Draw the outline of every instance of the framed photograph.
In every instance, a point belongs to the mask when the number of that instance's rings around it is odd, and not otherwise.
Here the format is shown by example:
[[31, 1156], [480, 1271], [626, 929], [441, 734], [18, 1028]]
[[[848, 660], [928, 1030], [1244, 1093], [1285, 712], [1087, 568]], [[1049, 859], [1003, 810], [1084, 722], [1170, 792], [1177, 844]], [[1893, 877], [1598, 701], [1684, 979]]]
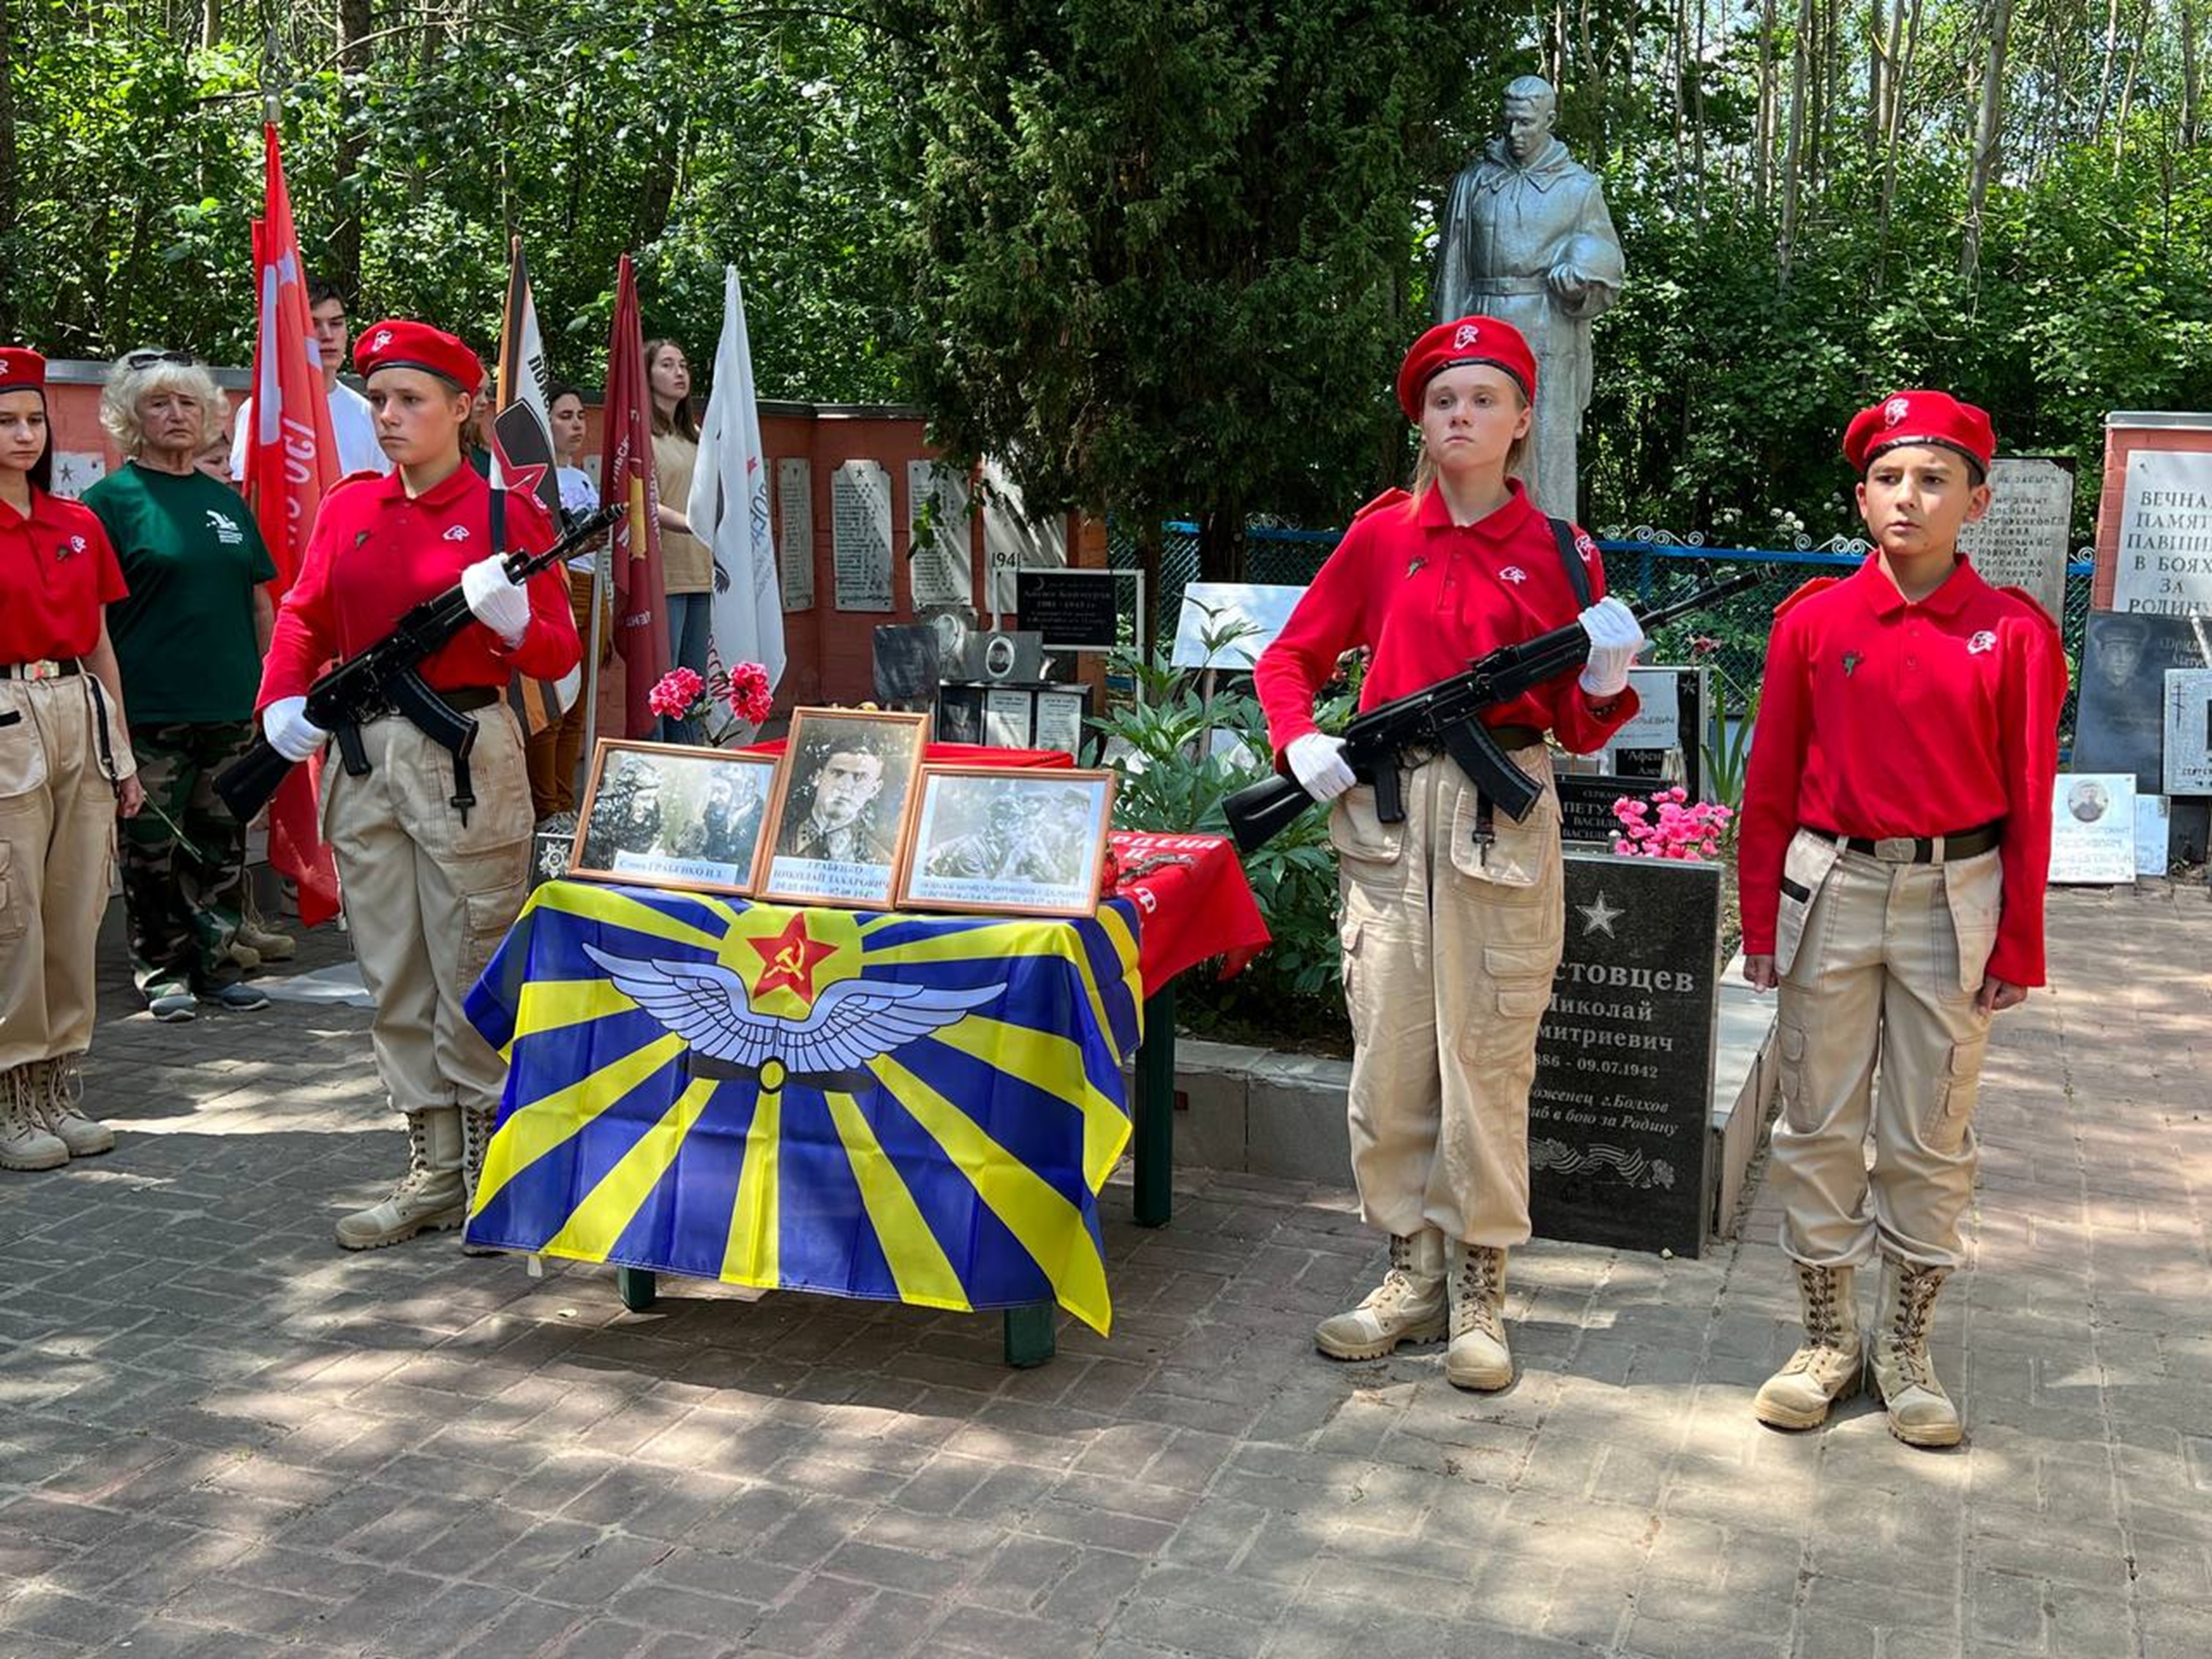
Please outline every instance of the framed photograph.
[[801, 708], [794, 714], [769, 816], [755, 885], [759, 896], [777, 902], [887, 908], [894, 903], [898, 866], [915, 806], [929, 718], [927, 714]]
[[900, 908], [1087, 917], [1097, 911], [1115, 778], [1109, 771], [933, 765], [923, 771], [917, 826], [899, 892]]
[[571, 877], [740, 895], [748, 895], [777, 764], [772, 757], [743, 755], [711, 748], [600, 739], [597, 744], [568, 866]]

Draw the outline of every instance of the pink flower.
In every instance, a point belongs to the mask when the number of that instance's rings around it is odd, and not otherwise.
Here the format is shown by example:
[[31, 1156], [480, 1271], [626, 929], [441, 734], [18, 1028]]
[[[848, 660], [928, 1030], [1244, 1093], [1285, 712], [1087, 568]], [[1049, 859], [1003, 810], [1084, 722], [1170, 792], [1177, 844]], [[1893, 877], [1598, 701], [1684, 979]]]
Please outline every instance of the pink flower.
[[703, 681], [696, 672], [687, 667], [678, 667], [665, 674], [648, 693], [648, 707], [656, 715], [672, 720], [686, 718], [704, 690]]
[[1718, 638], [1710, 635], [1697, 635], [1692, 638], [1690, 647], [1692, 657], [1705, 657], [1720, 650], [1722, 642]]
[[728, 701], [732, 711], [739, 719], [757, 727], [766, 720], [772, 708], [772, 693], [763, 665], [757, 662], [739, 663], [730, 672]]

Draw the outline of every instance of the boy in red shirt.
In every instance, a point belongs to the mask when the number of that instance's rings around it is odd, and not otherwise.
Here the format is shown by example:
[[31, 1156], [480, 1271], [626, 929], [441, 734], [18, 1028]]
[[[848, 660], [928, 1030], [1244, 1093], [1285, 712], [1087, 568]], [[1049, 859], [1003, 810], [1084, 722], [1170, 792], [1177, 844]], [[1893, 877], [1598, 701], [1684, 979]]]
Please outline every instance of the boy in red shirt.
[[[1949, 1446], [1962, 1438], [1959, 1413], [1935, 1376], [1926, 1345], [1937, 1291], [1960, 1260], [1959, 1220], [1972, 1191], [1978, 1148], [1971, 1121], [1991, 1018], [2044, 982], [2043, 918], [2057, 727], [2068, 676], [2057, 626], [2022, 590], [1990, 588], [1957, 550], [1960, 527], [1986, 513], [1994, 434], [1985, 412], [1936, 391], [1897, 392], [1850, 422], [1843, 450], [1861, 477], [1856, 500], [1877, 549], [1851, 577], [1809, 581], [1777, 609], [1741, 819], [1740, 875], [1747, 979], [1759, 991], [1778, 988], [1781, 1111], [1772, 1138], [1771, 1177], [1785, 1203], [1780, 1243], [1796, 1265], [1808, 1339], [1755, 1399], [1759, 1420], [1783, 1428], [1817, 1427], [1869, 1366], [1893, 1434], [1914, 1446]], [[1880, 1316], [1863, 1356], [1853, 1273], [1880, 1249]], [[1870, 1179], [1863, 1154], [1870, 1121], [1877, 1152]]]

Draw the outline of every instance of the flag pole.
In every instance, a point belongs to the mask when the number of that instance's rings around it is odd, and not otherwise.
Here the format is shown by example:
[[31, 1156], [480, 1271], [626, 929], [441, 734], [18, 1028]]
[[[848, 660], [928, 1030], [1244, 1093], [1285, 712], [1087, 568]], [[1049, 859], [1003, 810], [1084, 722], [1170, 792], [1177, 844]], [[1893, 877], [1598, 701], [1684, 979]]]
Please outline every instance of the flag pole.
[[577, 775], [572, 781], [574, 798], [581, 803], [587, 785], [598, 739], [599, 719], [599, 684], [605, 612], [611, 586], [612, 535], [610, 532], [602, 540], [593, 556], [589, 641], [585, 665], [586, 738], [580, 752]]

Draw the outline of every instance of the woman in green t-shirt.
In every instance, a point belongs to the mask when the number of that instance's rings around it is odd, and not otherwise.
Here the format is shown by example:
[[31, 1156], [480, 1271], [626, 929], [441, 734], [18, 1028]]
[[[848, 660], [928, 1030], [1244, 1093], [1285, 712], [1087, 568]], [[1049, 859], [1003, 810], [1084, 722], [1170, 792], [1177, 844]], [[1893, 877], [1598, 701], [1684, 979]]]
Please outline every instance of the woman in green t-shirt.
[[102, 422], [127, 460], [84, 495], [113, 543], [131, 593], [110, 607], [108, 623], [123, 678], [148, 807], [125, 826], [118, 848], [134, 979], [157, 1020], [191, 1020], [200, 1000], [237, 1010], [265, 1007], [267, 994], [244, 981], [234, 953], [244, 902], [245, 830], [213, 789], [214, 778], [253, 742], [252, 707], [274, 610], [264, 585], [277, 574], [253, 519], [237, 493], [196, 469], [196, 459], [223, 430], [226, 402], [209, 372], [184, 353], [142, 349], [117, 361], [102, 394]]

